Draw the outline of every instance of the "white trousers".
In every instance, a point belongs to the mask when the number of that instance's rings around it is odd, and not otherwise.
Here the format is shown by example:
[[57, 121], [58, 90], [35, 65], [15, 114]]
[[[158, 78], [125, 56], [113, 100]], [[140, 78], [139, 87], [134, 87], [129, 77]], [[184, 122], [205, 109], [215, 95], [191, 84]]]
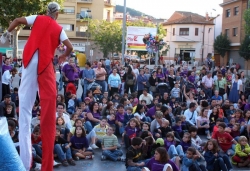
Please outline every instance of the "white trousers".
[[29, 171], [31, 167], [32, 163], [32, 155], [31, 134], [31, 128], [32, 110], [34, 103], [36, 99], [36, 93], [38, 89], [38, 82], [37, 78], [38, 78], [37, 72], [38, 66], [38, 51], [36, 51], [31, 60], [29, 64], [26, 68], [22, 67], [22, 73], [21, 84], [19, 90], [19, 134], [20, 152], [20, 156], [26, 170]]

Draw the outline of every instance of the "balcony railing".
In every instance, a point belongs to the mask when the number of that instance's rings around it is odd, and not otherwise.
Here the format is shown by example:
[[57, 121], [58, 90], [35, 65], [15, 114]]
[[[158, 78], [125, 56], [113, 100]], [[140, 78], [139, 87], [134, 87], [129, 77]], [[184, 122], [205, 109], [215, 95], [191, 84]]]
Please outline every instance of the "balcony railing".
[[77, 13], [76, 16], [77, 21], [78, 20], [82, 19], [86, 19], [90, 18], [91, 20], [92, 16], [93, 15], [88, 14], [84, 15], [81, 15], [81, 13]]
[[84, 32], [76, 31], [76, 37], [90, 37], [90, 34], [88, 32]]
[[77, 0], [78, 3], [92, 3], [93, 0]]
[[105, 0], [104, 3], [106, 6], [115, 6], [115, 3], [113, 1], [109, 0]]

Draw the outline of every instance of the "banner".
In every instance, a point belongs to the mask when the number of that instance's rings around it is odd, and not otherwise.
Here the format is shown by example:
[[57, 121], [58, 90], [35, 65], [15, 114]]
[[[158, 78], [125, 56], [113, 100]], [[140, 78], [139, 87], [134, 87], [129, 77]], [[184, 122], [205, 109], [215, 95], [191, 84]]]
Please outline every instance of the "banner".
[[127, 28], [126, 46], [126, 50], [146, 51], [146, 44], [144, 44], [143, 39], [145, 35], [151, 33], [153, 37], [154, 36], [157, 34], [157, 28], [144, 27], [140, 27], [130, 26], [128, 27]]

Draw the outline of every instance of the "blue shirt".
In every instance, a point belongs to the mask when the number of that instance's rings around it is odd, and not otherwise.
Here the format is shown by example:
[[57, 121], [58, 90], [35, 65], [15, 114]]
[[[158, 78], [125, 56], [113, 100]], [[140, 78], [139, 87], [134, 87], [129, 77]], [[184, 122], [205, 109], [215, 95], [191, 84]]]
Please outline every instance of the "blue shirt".
[[109, 59], [106, 59], [105, 61], [105, 65], [108, 66], [110, 66], [111, 63]]
[[118, 88], [121, 83], [121, 79], [119, 75], [120, 74], [113, 75], [115, 74], [110, 74], [108, 78], [108, 83], [111, 87]]
[[82, 78], [84, 79], [84, 83], [88, 83], [86, 84], [90, 83], [84, 78], [91, 79], [92, 79], [92, 80], [96, 78], [96, 76], [94, 70], [90, 68], [91, 69], [86, 69], [82, 70]]
[[216, 96], [212, 96], [211, 100], [222, 100], [222, 97], [221, 96], [217, 96], [216, 98]]
[[143, 82], [147, 82], [148, 81], [146, 76], [144, 74], [143, 77], [140, 73], [137, 78], [138, 91], [139, 90], [143, 90], [144, 88], [144, 86]]

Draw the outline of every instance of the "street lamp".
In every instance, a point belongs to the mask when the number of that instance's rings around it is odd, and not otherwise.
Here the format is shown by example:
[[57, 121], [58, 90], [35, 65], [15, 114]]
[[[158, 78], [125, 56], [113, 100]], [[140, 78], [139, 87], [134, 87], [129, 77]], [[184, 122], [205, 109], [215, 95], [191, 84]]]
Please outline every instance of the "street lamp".
[[126, 25], [126, 0], [124, 0], [124, 4], [123, 19], [123, 25], [122, 40], [122, 64], [124, 64], [124, 60], [125, 48], [125, 39]]
[[[88, 22], [88, 27], [87, 32], [88, 30], [87, 35], [87, 37], [86, 48], [87, 46], [89, 47], [89, 13], [92, 11], [88, 9], [87, 11], [88, 15], [87, 14]], [[89, 48], [84, 49], [86, 50], [85, 51], [87, 50], [88, 54], [89, 57], [89, 52], [90, 54], [89, 49]], [[87, 53], [86, 52], [86, 54], [87, 54]]]

